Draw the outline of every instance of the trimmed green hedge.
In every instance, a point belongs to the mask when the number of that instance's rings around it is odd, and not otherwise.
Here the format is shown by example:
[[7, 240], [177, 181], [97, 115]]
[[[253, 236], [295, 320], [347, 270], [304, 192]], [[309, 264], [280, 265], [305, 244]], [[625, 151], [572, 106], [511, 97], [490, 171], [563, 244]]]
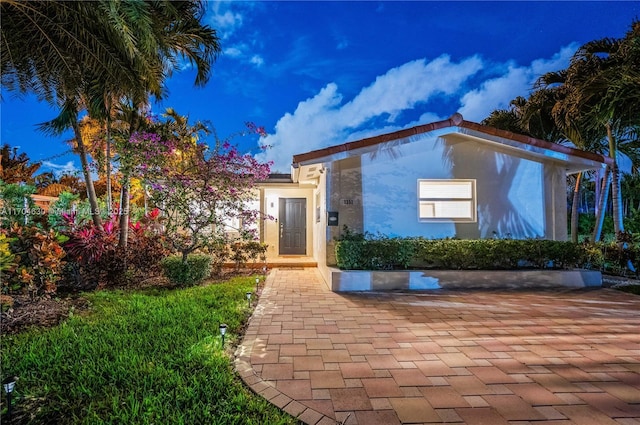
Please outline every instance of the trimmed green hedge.
[[168, 256], [161, 261], [161, 265], [165, 276], [173, 283], [177, 285], [187, 286], [195, 285], [211, 275], [211, 270], [212, 256], [201, 254], [188, 254], [186, 263], [182, 263], [182, 257], [178, 255]]
[[361, 270], [424, 269], [463, 269], [494, 270], [528, 268], [538, 269], [547, 268], [558, 269], [583, 268], [598, 269], [618, 274], [625, 272], [628, 259], [637, 267], [637, 261], [640, 257], [638, 245], [634, 245], [624, 250], [613, 244], [576, 244], [571, 242], [531, 239], [524, 240], [506, 239], [462, 240], [451, 239], [431, 240], [419, 238], [351, 238], [336, 241], [336, 251], [337, 265], [340, 269]]

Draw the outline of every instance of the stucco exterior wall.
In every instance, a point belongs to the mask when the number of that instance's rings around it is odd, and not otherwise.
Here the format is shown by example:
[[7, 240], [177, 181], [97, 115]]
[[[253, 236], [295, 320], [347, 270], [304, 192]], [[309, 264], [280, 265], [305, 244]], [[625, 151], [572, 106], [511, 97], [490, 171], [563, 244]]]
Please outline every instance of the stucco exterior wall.
[[313, 221], [314, 201], [312, 187], [300, 187], [296, 184], [280, 184], [278, 185], [269, 185], [260, 189], [260, 199], [262, 211], [274, 219], [268, 219], [263, 222], [261, 229], [261, 242], [268, 244], [267, 253], [267, 258], [276, 258], [279, 254], [279, 225], [278, 221], [279, 211], [279, 198], [306, 198], [306, 256], [310, 257], [314, 255], [314, 245], [313, 234], [314, 230], [312, 225]]
[[343, 226], [347, 225], [353, 232], [364, 233], [363, 206], [365, 202], [362, 191], [363, 181], [361, 157], [355, 156], [328, 164], [326, 182], [327, 206], [325, 215], [329, 212], [338, 212], [338, 226], [326, 226], [326, 262], [330, 265], [336, 265], [334, 245], [336, 238], [341, 234]]
[[325, 172], [320, 175], [317, 186], [313, 192], [314, 203], [313, 207], [314, 211], [313, 216], [313, 256], [317, 263], [317, 267], [325, 282], [329, 282], [330, 274], [327, 261], [328, 249], [333, 252], [332, 247], [328, 247], [327, 241], [331, 239], [331, 231], [327, 224], [327, 216], [326, 212], [328, 208], [327, 188], [328, 172], [329, 170], [325, 168]]
[[[334, 264], [332, 241], [340, 232], [344, 224], [356, 232], [380, 233], [389, 236], [421, 236], [427, 238], [455, 237], [469, 239], [497, 237], [563, 239], [567, 237], [566, 222], [565, 179], [564, 170], [553, 162], [530, 157], [525, 153], [484, 143], [455, 134], [439, 137], [431, 133], [414, 137], [409, 143], [390, 142], [374, 152], [334, 162], [328, 165], [330, 170], [326, 189], [330, 195], [327, 210], [339, 212], [339, 227], [330, 229], [327, 235], [327, 263]], [[477, 221], [465, 223], [449, 221], [427, 222], [418, 219], [418, 179], [476, 179]]]

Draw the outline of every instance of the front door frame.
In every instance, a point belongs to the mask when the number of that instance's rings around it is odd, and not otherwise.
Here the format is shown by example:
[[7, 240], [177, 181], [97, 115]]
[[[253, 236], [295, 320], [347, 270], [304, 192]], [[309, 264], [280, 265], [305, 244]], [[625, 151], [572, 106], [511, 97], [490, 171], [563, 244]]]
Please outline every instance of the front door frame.
[[[305, 256], [307, 253], [307, 213], [307, 199], [303, 197], [293, 197], [291, 198], [279, 198], [278, 221], [278, 230], [279, 234], [278, 241], [278, 255], [298, 255]], [[295, 215], [287, 217], [287, 208], [290, 207], [298, 210], [289, 210], [289, 213]]]

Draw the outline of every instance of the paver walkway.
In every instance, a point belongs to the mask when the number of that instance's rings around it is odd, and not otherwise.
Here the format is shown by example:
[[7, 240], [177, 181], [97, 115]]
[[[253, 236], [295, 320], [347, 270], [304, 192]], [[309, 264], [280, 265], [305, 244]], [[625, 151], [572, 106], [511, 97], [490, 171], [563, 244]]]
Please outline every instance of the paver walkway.
[[270, 274], [243, 341], [236, 354], [236, 368], [248, 385], [271, 402], [308, 424], [345, 424], [376, 425], [437, 423], [464, 424], [577, 424], [581, 425], [640, 424], [640, 298], [612, 290], [519, 292], [515, 291], [474, 291], [368, 294], [364, 293], [338, 294], [328, 290], [316, 269], [293, 270], [275, 269]]

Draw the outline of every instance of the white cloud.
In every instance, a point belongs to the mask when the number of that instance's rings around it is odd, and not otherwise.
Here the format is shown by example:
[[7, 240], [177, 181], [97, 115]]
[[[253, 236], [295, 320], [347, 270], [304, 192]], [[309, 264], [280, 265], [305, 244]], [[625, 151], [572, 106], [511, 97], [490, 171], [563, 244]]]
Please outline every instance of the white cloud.
[[223, 55], [227, 56], [234, 59], [254, 65], [257, 69], [264, 65], [265, 61], [261, 55], [257, 54], [251, 54], [252, 47], [248, 46], [248, 44], [240, 43], [229, 47], [223, 50]]
[[244, 19], [242, 14], [236, 10], [232, 10], [233, 2], [214, 2], [211, 11], [208, 15], [208, 22], [219, 34], [222, 39], [227, 39], [239, 28], [243, 25], [243, 21]]
[[[273, 170], [288, 172], [293, 155], [384, 133], [444, 119], [441, 114], [425, 112], [416, 120], [404, 123], [400, 118], [405, 112], [418, 109], [429, 109], [430, 101], [440, 98], [461, 104], [458, 110], [467, 120], [481, 121], [494, 109], [507, 107], [509, 102], [517, 96], [527, 96], [535, 80], [544, 73], [565, 68], [577, 46], [572, 44], [563, 48], [550, 59], [536, 59], [527, 66], [519, 66], [512, 62], [497, 65], [494, 71], [486, 70], [481, 58], [473, 56], [456, 63], [446, 54], [428, 62], [424, 59], [415, 60], [392, 69], [377, 77], [373, 83], [363, 89], [350, 101], [343, 103], [343, 97], [335, 83], [329, 83], [314, 96], [300, 102], [293, 113], [287, 113], [277, 121], [274, 132], [259, 142], [272, 147], [257, 157], [263, 161], [269, 160], [274, 162]], [[474, 90], [463, 91], [472, 78], [478, 81]], [[478, 75], [481, 70], [490, 76], [484, 76]], [[444, 111], [444, 116], [448, 117], [452, 111]]]
[[[375, 118], [388, 115], [387, 122], [392, 125], [402, 111], [409, 110], [439, 94], [452, 94], [459, 90], [463, 82], [482, 68], [482, 61], [477, 57], [472, 57], [455, 64], [445, 55], [428, 62], [424, 59], [413, 61], [392, 69], [380, 76], [348, 103], [342, 104], [343, 97], [338, 91], [338, 86], [334, 83], [329, 83], [313, 97], [299, 103], [293, 114], [287, 113], [276, 124], [275, 133], [268, 136], [261, 142], [272, 147], [268, 151], [259, 155], [259, 159], [274, 161], [274, 170], [287, 171], [292, 155], [344, 142], [353, 134], [361, 135], [369, 133], [368, 128], [360, 128]], [[372, 131], [379, 132], [381, 127], [377, 127]], [[400, 128], [391, 125], [386, 128]]]
[[57, 176], [64, 174], [74, 174], [79, 171], [79, 170], [72, 161], [68, 161], [67, 163], [63, 164], [58, 164], [48, 161], [43, 161], [42, 166], [49, 169]]
[[242, 54], [243, 54], [241, 49], [237, 47], [230, 47], [223, 50], [223, 55], [224, 55], [236, 58], [242, 56]]
[[458, 111], [463, 115], [465, 119], [472, 121], [480, 121], [489, 115], [490, 112], [495, 109], [503, 109], [507, 108], [510, 101], [519, 95], [526, 95], [531, 85], [530, 69], [510, 66], [506, 74], [486, 81], [477, 89], [471, 91], [462, 96], [461, 101], [462, 106]]
[[493, 109], [507, 109], [510, 101], [518, 96], [527, 96], [536, 79], [545, 73], [562, 69], [567, 67], [570, 59], [577, 48], [578, 44], [571, 44], [563, 48], [550, 59], [536, 59], [528, 66], [518, 66], [510, 63], [505, 74], [488, 80], [482, 83], [480, 87], [465, 94], [461, 99], [461, 107], [458, 111], [468, 120], [475, 121], [480, 121], [487, 117]]
[[252, 64], [259, 68], [260, 67], [264, 64], [264, 60], [261, 56], [256, 54], [257, 55], [253, 55], [249, 61]]
[[416, 60], [390, 70], [385, 74], [376, 78], [374, 83], [361, 91], [355, 99], [342, 108], [341, 117], [346, 120], [345, 124], [355, 126], [359, 125], [366, 120], [384, 114], [390, 114], [389, 122], [394, 122], [398, 114], [404, 110], [411, 109], [418, 103], [427, 101], [433, 96], [439, 94], [451, 94], [457, 91], [465, 80], [480, 70], [482, 66], [481, 60], [475, 56], [467, 59], [458, 64], [452, 63], [448, 55], [443, 55], [427, 63], [425, 59]]

